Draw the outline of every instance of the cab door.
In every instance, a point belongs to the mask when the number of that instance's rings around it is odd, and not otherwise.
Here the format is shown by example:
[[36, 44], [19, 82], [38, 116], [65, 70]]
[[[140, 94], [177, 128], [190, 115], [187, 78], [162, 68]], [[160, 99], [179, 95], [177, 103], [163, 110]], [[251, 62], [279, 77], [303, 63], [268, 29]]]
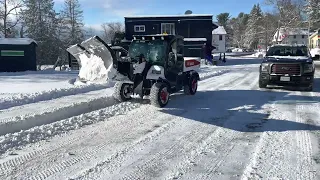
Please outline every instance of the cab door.
[[169, 51], [167, 65], [166, 75], [166, 79], [174, 86], [178, 89], [179, 89], [182, 87], [183, 81], [183, 67], [184, 63], [183, 52], [183, 40], [178, 38], [172, 41], [169, 46]]

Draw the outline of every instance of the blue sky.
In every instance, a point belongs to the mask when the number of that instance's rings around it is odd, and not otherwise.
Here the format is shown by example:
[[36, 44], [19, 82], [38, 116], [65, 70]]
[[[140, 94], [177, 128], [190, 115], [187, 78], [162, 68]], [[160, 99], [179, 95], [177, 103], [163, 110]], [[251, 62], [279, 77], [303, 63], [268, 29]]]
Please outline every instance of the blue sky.
[[[260, 3], [263, 9], [268, 8], [263, 4], [264, 0], [195, 0], [127, 0], [79, 0], [83, 9], [84, 13], [84, 21], [86, 25], [92, 27], [99, 28], [101, 24], [105, 22], [118, 21], [124, 22], [124, 16], [135, 15], [169, 15], [184, 14], [185, 11], [189, 9], [193, 11], [194, 14], [211, 14], [216, 15], [223, 12], [229, 12], [233, 16], [237, 16], [241, 12], [249, 13], [254, 3]], [[61, 8], [64, 0], [55, 0], [55, 7], [57, 10]]]

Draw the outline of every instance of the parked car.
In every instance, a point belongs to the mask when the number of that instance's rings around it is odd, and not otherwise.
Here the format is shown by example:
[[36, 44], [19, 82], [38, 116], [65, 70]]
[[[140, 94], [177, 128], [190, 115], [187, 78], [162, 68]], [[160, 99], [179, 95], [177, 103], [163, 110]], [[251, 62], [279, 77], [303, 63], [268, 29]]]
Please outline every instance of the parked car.
[[259, 88], [265, 88], [269, 85], [289, 86], [304, 87], [308, 91], [312, 91], [313, 87], [315, 68], [314, 63], [307, 46], [303, 45], [272, 45], [268, 50], [260, 66], [259, 83]]

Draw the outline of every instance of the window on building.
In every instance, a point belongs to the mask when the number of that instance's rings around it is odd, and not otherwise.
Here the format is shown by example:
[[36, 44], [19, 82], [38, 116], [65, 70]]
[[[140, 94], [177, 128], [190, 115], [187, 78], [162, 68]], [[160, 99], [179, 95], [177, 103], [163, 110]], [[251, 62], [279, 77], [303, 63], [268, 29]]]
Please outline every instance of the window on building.
[[145, 25], [135, 25], [134, 28], [134, 32], [145, 32]]
[[219, 41], [222, 41], [223, 40], [223, 36], [221, 35], [219, 35]]
[[164, 34], [164, 33], [169, 34], [173, 34], [174, 36], [175, 32], [175, 24], [173, 23], [161, 23], [161, 33]]
[[302, 35], [303, 40], [305, 37], [305, 35]]
[[296, 39], [296, 35], [294, 35], [294, 39]]

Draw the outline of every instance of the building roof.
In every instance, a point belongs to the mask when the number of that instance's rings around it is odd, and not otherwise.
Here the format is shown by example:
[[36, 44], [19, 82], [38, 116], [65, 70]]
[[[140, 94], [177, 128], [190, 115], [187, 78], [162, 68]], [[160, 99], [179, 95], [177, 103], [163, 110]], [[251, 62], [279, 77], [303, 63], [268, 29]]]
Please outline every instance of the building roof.
[[212, 34], [221, 35], [226, 35], [227, 33], [223, 26], [219, 26], [219, 27], [213, 30], [212, 33]]
[[279, 34], [280, 33], [290, 35], [308, 35], [308, 29], [302, 28], [289, 28], [283, 29], [285, 28], [280, 28]]
[[158, 18], [163, 17], [202, 17], [213, 16], [213, 14], [186, 14], [188, 15], [184, 14], [182, 15], [141, 15], [127, 16], [123, 17], [126, 18], [155, 18], [160, 17]]
[[32, 43], [38, 44], [36, 42], [36, 41], [30, 38], [0, 38], [0, 44], [11, 45], [28, 45]]

